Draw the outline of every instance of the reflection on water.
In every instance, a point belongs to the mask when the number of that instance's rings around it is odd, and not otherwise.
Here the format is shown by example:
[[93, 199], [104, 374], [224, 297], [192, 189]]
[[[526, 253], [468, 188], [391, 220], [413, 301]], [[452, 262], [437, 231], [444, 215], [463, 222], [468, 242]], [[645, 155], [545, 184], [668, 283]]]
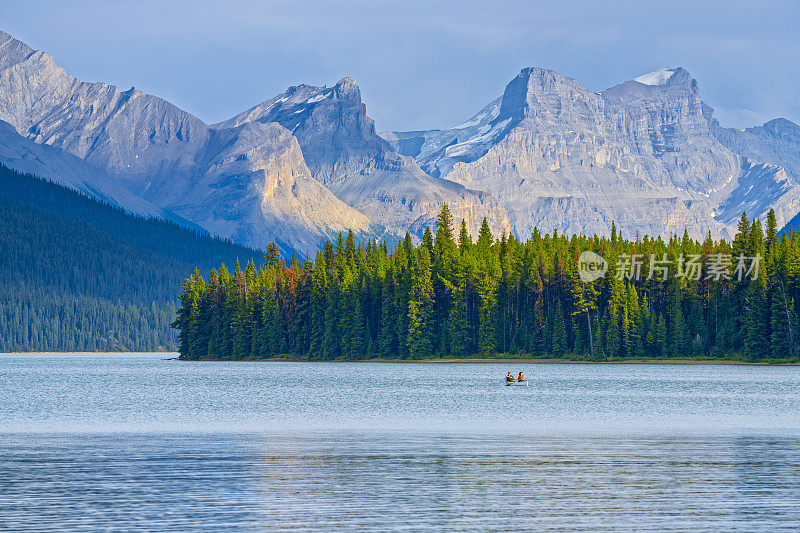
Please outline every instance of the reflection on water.
[[[257, 529], [261, 528], [499, 530], [561, 529], [602, 530], [797, 530], [800, 526], [800, 371], [797, 367], [514, 365], [261, 364], [257, 363], [189, 364], [147, 356], [36, 356], [0, 356], [0, 530], [142, 530]], [[533, 379], [529, 388], [503, 388], [501, 378], [509, 370], [523, 370]]]
[[375, 433], [291, 436], [257, 435], [216, 435], [10, 436], [0, 448], [0, 515], [4, 529], [95, 529], [107, 528], [173, 530], [240, 528], [392, 529], [430, 527], [453, 530], [490, 529], [679, 530], [717, 529], [770, 530], [800, 526], [800, 441], [795, 438], [751, 437], [706, 439], [646, 438], [465, 437]]

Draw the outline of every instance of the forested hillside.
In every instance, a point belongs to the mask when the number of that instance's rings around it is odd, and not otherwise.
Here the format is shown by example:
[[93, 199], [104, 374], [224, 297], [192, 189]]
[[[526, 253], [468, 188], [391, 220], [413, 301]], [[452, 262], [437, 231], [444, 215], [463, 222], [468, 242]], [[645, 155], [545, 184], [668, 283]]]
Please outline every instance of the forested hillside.
[[221, 262], [260, 260], [263, 254], [172, 223], [133, 216], [56, 184], [16, 172], [0, 165], [0, 321], [0, 351], [70, 351], [175, 349], [175, 335], [169, 326], [174, 318], [181, 281], [197, 267], [207, 269]]
[[[734, 241], [696, 241], [688, 238], [624, 240], [614, 230], [609, 238], [541, 234], [537, 228], [524, 244], [511, 236], [493, 237], [486, 223], [474, 243], [464, 227], [456, 239], [446, 205], [439, 217], [435, 237], [428, 229], [421, 244], [414, 247], [409, 237], [395, 249], [372, 242], [357, 244], [351, 236], [326, 245], [312, 263], [285, 265], [274, 252], [260, 270], [253, 262], [231, 273], [224, 267], [212, 271], [207, 280], [197, 273], [184, 282], [178, 321], [181, 357], [188, 359], [268, 357], [284, 354], [320, 359], [460, 357], [506, 353], [545, 357], [573, 357], [599, 360], [637, 358], [725, 358], [753, 361], [798, 360], [798, 303], [800, 299], [800, 240], [794, 236], [778, 237], [774, 213], [770, 212], [766, 225], [742, 215]], [[582, 252], [591, 251], [608, 260], [609, 272], [595, 281], [583, 282], [578, 265]]]

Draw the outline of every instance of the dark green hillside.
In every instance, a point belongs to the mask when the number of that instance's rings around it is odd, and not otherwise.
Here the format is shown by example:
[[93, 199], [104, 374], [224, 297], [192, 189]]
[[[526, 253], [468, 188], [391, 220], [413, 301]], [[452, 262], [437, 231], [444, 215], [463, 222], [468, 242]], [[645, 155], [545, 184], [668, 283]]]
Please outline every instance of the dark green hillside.
[[100, 203], [72, 190], [32, 176], [18, 173], [0, 165], [0, 351], [70, 351], [175, 349], [175, 336], [169, 325], [174, 318], [180, 282], [196, 268], [209, 269], [221, 261], [231, 265], [237, 261], [262, 260], [262, 253], [167, 222], [132, 216], [119, 209]]

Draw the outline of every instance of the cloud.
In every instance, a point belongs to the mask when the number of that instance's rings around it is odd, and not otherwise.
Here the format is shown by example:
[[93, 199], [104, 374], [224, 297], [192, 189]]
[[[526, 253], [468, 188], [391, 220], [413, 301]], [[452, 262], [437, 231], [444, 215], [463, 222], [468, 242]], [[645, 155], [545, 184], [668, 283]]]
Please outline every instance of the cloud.
[[608, 3], [585, 0], [537, 1], [511, 0], [493, 4], [468, 0], [424, 1], [252, 1], [76, 0], [69, 2], [32, 0], [0, 3], [0, 19], [5, 30], [50, 53], [72, 73], [84, 79], [109, 81], [125, 88], [133, 85], [171, 100], [209, 122], [220, 121], [297, 83], [330, 84], [347, 74], [356, 78], [378, 129], [412, 129], [444, 127], [461, 122], [503, 91], [506, 83], [525, 65], [556, 69], [596, 91], [666, 65], [684, 65], [699, 81], [704, 99], [737, 127], [750, 117], [783, 116], [800, 122], [800, 69], [795, 68], [800, 46], [796, 33], [800, 5], [794, 0], [766, 0], [762, 2], [677, 0], [659, 3], [624, 0]]

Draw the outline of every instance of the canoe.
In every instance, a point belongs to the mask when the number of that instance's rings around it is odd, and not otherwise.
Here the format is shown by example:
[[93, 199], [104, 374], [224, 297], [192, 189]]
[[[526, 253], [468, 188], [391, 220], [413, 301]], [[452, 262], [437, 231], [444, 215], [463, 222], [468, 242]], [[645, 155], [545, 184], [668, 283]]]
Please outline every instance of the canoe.
[[508, 381], [506, 381], [505, 384], [507, 386], [523, 386], [527, 387], [528, 385], [528, 380], [521, 382], [512, 381], [514, 382]]

